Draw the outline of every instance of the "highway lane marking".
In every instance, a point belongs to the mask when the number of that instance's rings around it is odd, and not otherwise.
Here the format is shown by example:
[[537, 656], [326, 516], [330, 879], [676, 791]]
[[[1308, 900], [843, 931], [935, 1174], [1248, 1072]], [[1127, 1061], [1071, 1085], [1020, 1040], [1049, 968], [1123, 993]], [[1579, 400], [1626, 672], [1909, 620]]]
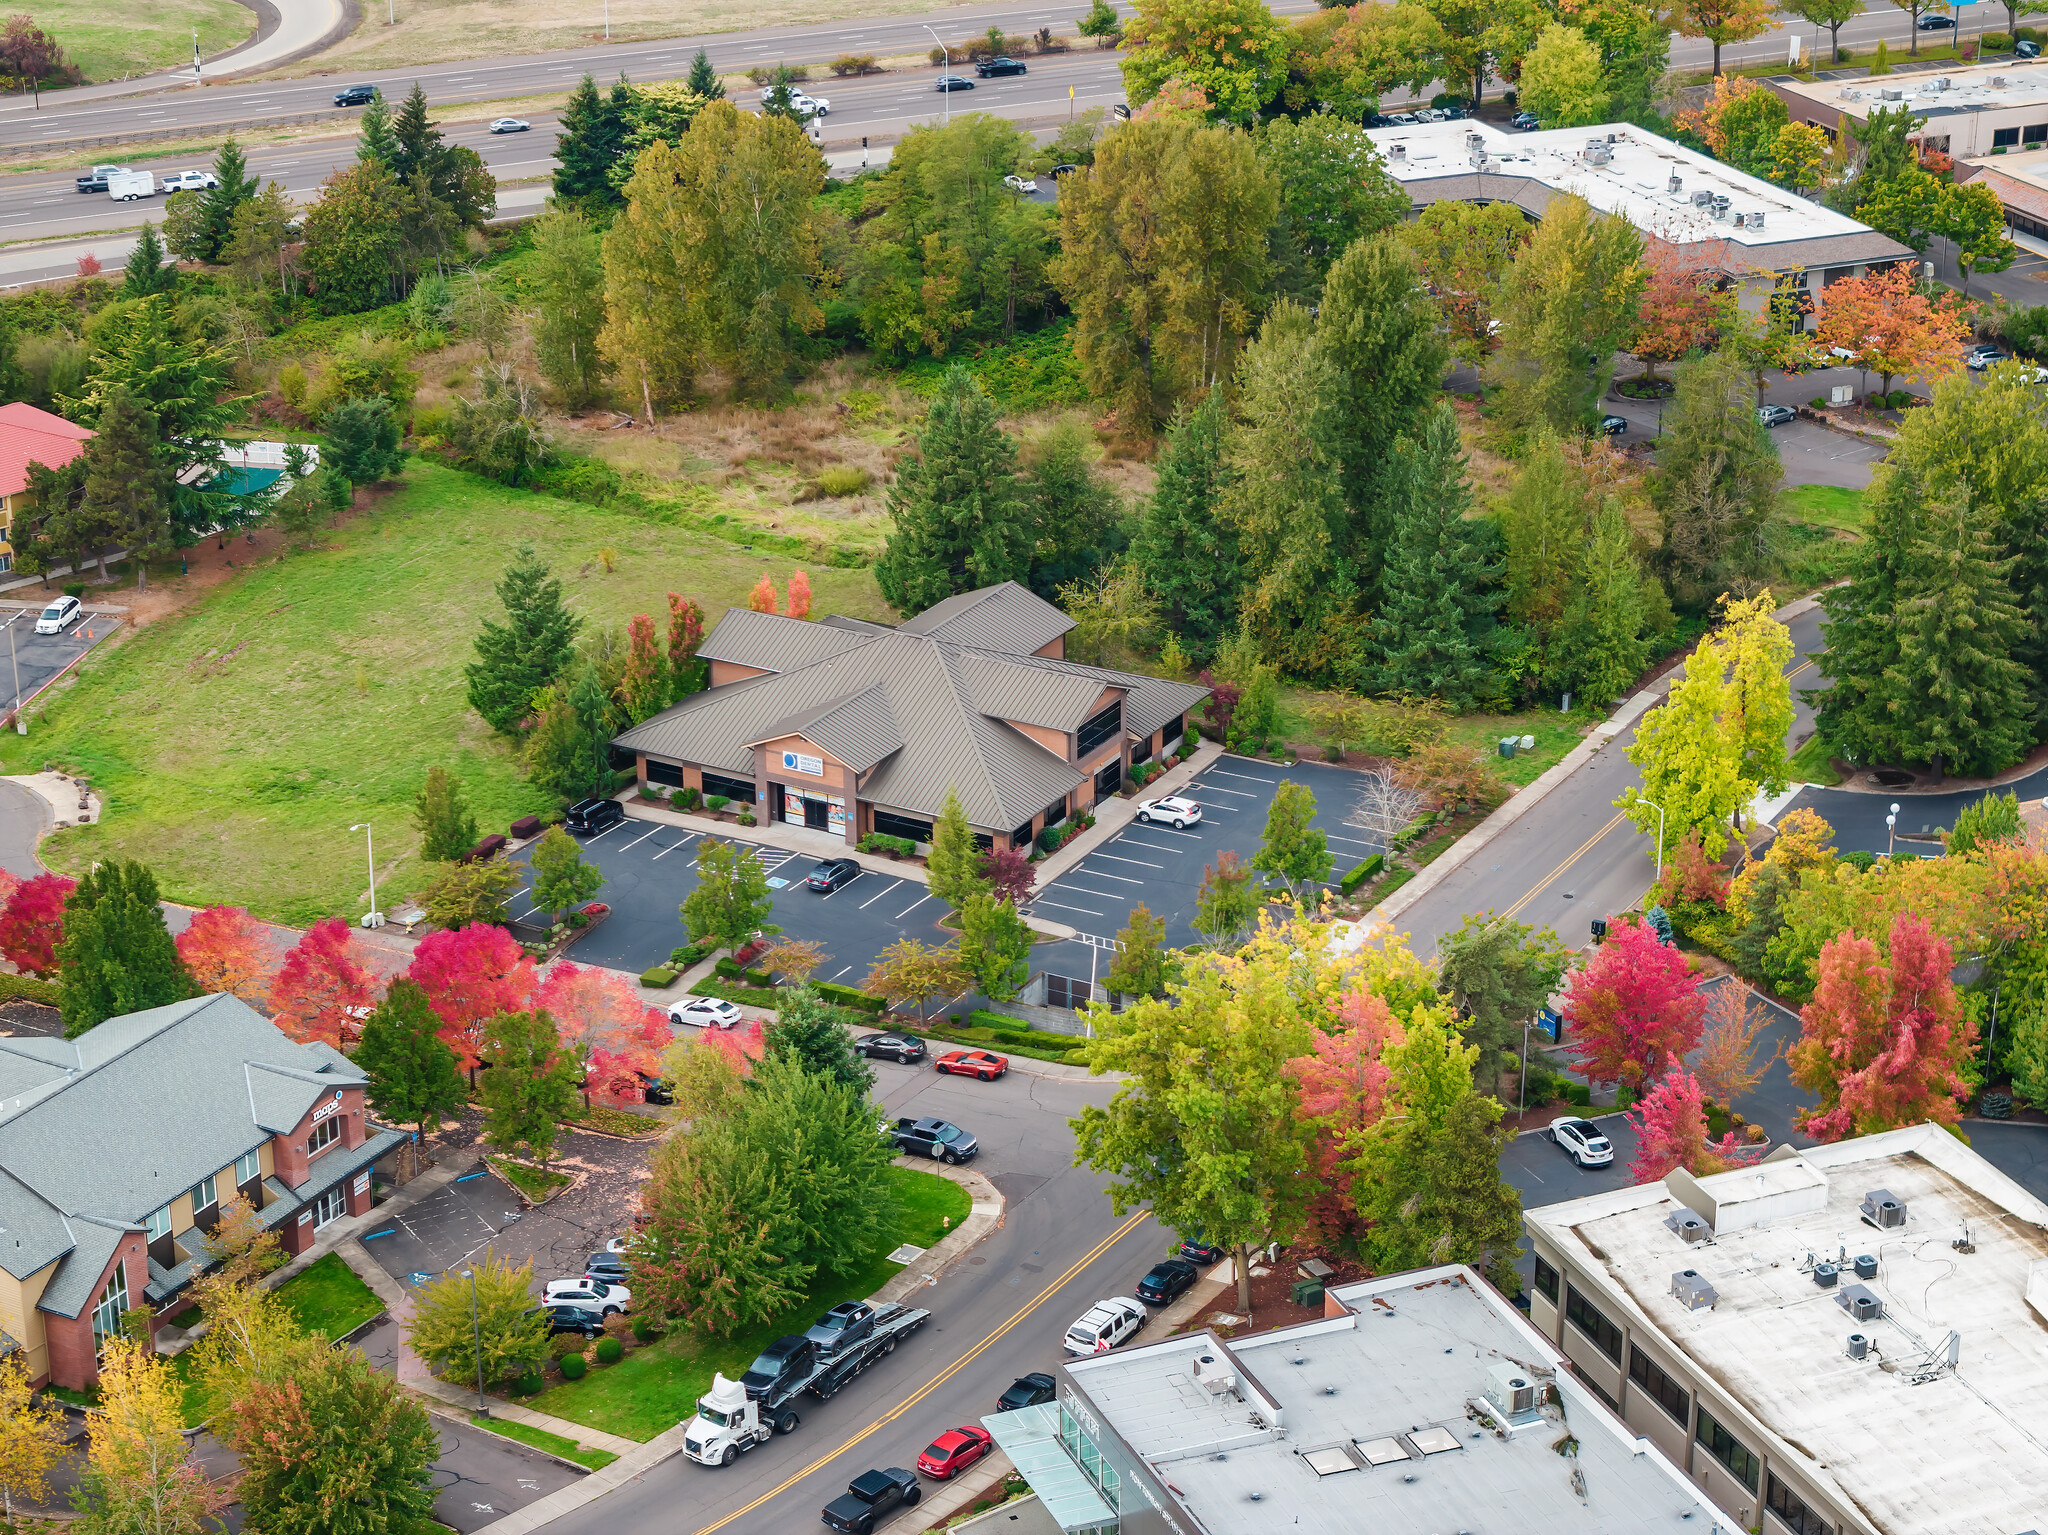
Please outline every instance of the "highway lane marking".
[[701, 1529], [696, 1535], [711, 1535], [781, 1495], [878, 1431], [902, 1417], [983, 1354], [1064, 1287], [1084, 1269], [1153, 1213], [1148, 1209], [1138, 1211], [1025, 1304], [978, 1345], [912, 1395], [859, 1432], [768, 1491], [719, 1520]]
[[897, 879], [894, 883], [863, 903], [860, 909], [864, 909], [892, 891], [901, 888], [903, 880]]
[[1503, 919], [1511, 919], [1522, 910], [1555, 879], [1571, 866], [1610, 831], [1626, 818], [1626, 810], [1617, 810], [1614, 816], [1539, 881], [1501, 915]]

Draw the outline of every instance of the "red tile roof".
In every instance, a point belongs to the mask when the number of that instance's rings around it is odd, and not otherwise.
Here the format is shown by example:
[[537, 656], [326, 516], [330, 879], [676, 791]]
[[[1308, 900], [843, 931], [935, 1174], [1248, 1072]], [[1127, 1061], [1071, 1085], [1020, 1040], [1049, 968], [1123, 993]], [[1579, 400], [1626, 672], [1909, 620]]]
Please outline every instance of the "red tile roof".
[[94, 433], [62, 418], [22, 402], [0, 405], [0, 495], [12, 495], [27, 489], [29, 463], [40, 463], [50, 468], [62, 468], [82, 453]]

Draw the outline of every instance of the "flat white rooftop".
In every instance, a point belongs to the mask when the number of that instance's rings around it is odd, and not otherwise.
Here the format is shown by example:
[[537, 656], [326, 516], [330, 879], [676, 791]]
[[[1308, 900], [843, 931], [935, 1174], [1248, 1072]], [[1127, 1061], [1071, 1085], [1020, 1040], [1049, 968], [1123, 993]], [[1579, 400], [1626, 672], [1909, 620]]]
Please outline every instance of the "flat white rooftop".
[[[1984, 1535], [2028, 1529], [2048, 1516], [2048, 1319], [2037, 1306], [2048, 1306], [2048, 1208], [1947, 1133], [1927, 1125], [1807, 1150], [1797, 1162], [1826, 1180], [1825, 1200], [1784, 1199], [1775, 1186], [1757, 1192], [1777, 1214], [1688, 1247], [1664, 1220], [1683, 1207], [1661, 1183], [1594, 1196], [1528, 1211], [1530, 1229], [1611, 1286], [1608, 1302], [1633, 1311], [1743, 1405], [1785, 1459], [1802, 1459], [1816, 1480], [1830, 1481], [1886, 1535]], [[1701, 1191], [1741, 1213], [1756, 1173], [1739, 1171], [1697, 1181]], [[1696, 1269], [1719, 1295], [1710, 1309], [1689, 1310], [1671, 1294], [1673, 1274]], [[1863, 1201], [1885, 1189], [1905, 1206], [1904, 1224], [1882, 1230], [1864, 1218]], [[1842, 1302], [1859, 1283], [1882, 1313], [1858, 1320]], [[1816, 1261], [1842, 1265], [1833, 1288], [1816, 1284]], [[1869, 1340], [1865, 1358], [1850, 1357], [1851, 1333]], [[1855, 1259], [1875, 1259], [1875, 1276], [1859, 1279]]]
[[[1332, 1292], [1357, 1314], [1231, 1341], [1200, 1334], [1072, 1363], [1068, 1372], [1111, 1427], [1185, 1503], [1209, 1535], [1438, 1535], [1452, 1531], [1569, 1530], [1575, 1535], [1736, 1535], [1731, 1526], [1660, 1454], [1635, 1438], [1562, 1367], [1562, 1357], [1469, 1269], [1449, 1266], [1339, 1288]], [[1488, 1368], [1505, 1362], [1559, 1392], [1561, 1404], [1523, 1415], [1516, 1430], [1503, 1437], [1469, 1407], [1486, 1392]], [[1193, 1376], [1194, 1361], [1205, 1353], [1242, 1377], [1237, 1393], [1210, 1394]], [[1576, 1454], [1559, 1451], [1575, 1435]]]
[[2036, 60], [1949, 67], [1849, 80], [1817, 80], [1810, 84], [1787, 76], [1771, 82], [1781, 90], [1833, 108], [1860, 119], [1879, 107], [1908, 107], [1923, 116], [1948, 112], [2039, 106], [2043, 120], [2048, 122], [2048, 61]]
[[[1727, 241], [1753, 252], [1786, 242], [1872, 234], [1867, 225], [1678, 144], [1624, 123], [1513, 134], [1481, 122], [1465, 120], [1368, 130], [1395, 177], [1412, 188], [1447, 177], [1525, 178], [1553, 191], [1574, 194], [1602, 213], [1622, 216], [1643, 230], [1675, 245], [1706, 240]], [[1722, 217], [1714, 206], [1695, 203], [1696, 193], [1727, 200]]]

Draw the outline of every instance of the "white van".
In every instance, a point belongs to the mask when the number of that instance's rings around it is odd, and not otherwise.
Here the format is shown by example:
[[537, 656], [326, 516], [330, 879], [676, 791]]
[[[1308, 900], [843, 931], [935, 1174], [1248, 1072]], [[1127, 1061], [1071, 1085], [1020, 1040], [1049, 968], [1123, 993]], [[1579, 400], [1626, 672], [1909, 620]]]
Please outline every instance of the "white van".
[[109, 173], [107, 177], [108, 194], [112, 200], [119, 202], [156, 196], [157, 185], [154, 175], [146, 170], [118, 170]]
[[38, 618], [34, 631], [39, 635], [61, 635], [67, 626], [79, 618], [82, 612], [82, 606], [78, 598], [67, 594], [53, 601]]

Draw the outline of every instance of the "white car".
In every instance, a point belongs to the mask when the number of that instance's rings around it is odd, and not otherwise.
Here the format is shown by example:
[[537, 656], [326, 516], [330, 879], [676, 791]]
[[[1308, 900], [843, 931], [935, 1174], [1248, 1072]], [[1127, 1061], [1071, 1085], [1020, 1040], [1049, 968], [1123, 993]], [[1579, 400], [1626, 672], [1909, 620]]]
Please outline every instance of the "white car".
[[1003, 178], [1003, 184], [1014, 191], [1021, 193], [1034, 193], [1037, 189], [1035, 178], [1011, 173]]
[[1146, 1322], [1146, 1310], [1138, 1300], [1128, 1297], [1115, 1297], [1095, 1305], [1072, 1325], [1065, 1336], [1064, 1347], [1069, 1356], [1083, 1357], [1105, 1352], [1135, 1336]]
[[1565, 1115], [1555, 1119], [1546, 1134], [1551, 1141], [1562, 1148], [1579, 1167], [1605, 1166], [1614, 1161], [1613, 1145], [1603, 1132], [1592, 1122], [1574, 1115]]
[[57, 635], [63, 633], [66, 627], [78, 619], [82, 613], [82, 606], [78, 598], [65, 594], [51, 603], [38, 618], [34, 632], [39, 635]]
[[685, 996], [666, 1008], [671, 1024], [710, 1028], [735, 1029], [743, 1020], [739, 1009], [733, 1004], [722, 999]]
[[544, 1286], [544, 1303], [549, 1304], [574, 1304], [607, 1316], [630, 1312], [631, 1294], [626, 1287], [593, 1279], [577, 1278], [550, 1282]]
[[167, 194], [187, 190], [203, 190], [217, 188], [219, 184], [216, 177], [209, 172], [198, 170], [188, 170], [163, 178], [160, 190]]
[[[789, 98], [792, 109], [802, 118], [829, 116], [830, 107], [829, 99], [811, 96], [792, 87]], [[760, 99], [764, 105], [773, 97], [775, 87], [763, 88]]]
[[1201, 822], [1202, 810], [1197, 802], [1178, 796], [1170, 796], [1152, 801], [1142, 802], [1137, 809], [1136, 818], [1139, 822], [1148, 824], [1159, 821], [1178, 829]]
[[489, 126], [489, 131], [493, 134], [515, 133], [529, 131], [531, 126], [528, 121], [510, 117], [504, 117], [492, 121]]

